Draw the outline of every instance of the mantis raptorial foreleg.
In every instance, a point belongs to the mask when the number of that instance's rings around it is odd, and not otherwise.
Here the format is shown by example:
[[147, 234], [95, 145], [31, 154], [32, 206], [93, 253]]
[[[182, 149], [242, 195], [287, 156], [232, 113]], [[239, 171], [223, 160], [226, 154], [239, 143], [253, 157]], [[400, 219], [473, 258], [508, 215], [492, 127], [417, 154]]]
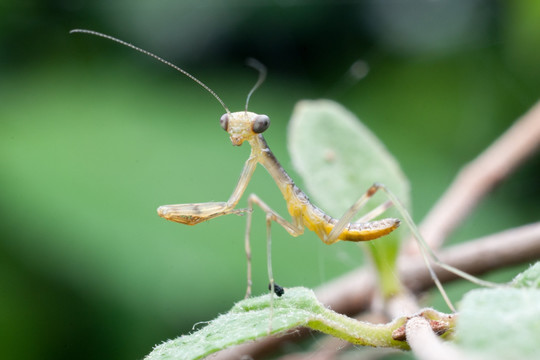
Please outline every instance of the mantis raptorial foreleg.
[[157, 210], [159, 216], [168, 220], [188, 225], [193, 225], [224, 215], [232, 214], [241, 215], [248, 211], [248, 209], [234, 209], [243, 194], [256, 167], [257, 163], [256, 158], [251, 157], [246, 161], [240, 176], [239, 180], [235, 189], [227, 202], [212, 202], [200, 203], [182, 204], [166, 205], [160, 206]]

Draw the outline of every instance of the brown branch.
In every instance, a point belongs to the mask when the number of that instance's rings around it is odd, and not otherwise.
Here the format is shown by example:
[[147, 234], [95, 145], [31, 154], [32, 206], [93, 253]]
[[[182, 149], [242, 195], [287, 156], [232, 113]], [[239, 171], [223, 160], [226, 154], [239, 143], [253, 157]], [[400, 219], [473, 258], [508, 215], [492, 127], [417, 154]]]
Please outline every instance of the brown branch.
[[[471, 274], [478, 275], [501, 267], [540, 259], [540, 222], [497, 233], [440, 251], [439, 258], [449, 265], [457, 267]], [[375, 291], [375, 279], [371, 270], [365, 269], [359, 269], [344, 275], [316, 289], [317, 298], [323, 303], [338, 312], [349, 315], [357, 314], [369, 308], [370, 303]], [[220, 352], [213, 359], [237, 359], [244, 355], [249, 355], [256, 359], [266, 353], [275, 352], [284, 342], [297, 341], [310, 332], [302, 328], [284, 336], [266, 338], [260, 341], [240, 345]], [[421, 291], [433, 286], [431, 279], [423, 261], [414, 256], [404, 258], [400, 265], [399, 273], [404, 283], [412, 290]], [[436, 268], [437, 273], [442, 283], [455, 278], [453, 274], [447, 272], [442, 269]]]
[[[471, 274], [480, 274], [507, 266], [540, 260], [540, 222], [537, 222], [497, 233], [460, 244], [440, 251], [439, 257], [441, 261]], [[400, 263], [400, 271], [404, 284], [413, 291], [422, 291], [431, 286], [431, 279], [420, 256], [406, 256]], [[436, 266], [435, 271], [442, 283], [458, 278], [456, 275]]]
[[[448, 236], [474, 208], [484, 196], [513, 171], [532, 154], [537, 150], [540, 144], [540, 102], [537, 102], [527, 113], [520, 118], [502, 135], [483, 152], [460, 171], [451, 185], [426, 216], [420, 227], [420, 231], [424, 238], [432, 249], [438, 249]], [[404, 251], [409, 253], [418, 253], [416, 242], [410, 241]]]

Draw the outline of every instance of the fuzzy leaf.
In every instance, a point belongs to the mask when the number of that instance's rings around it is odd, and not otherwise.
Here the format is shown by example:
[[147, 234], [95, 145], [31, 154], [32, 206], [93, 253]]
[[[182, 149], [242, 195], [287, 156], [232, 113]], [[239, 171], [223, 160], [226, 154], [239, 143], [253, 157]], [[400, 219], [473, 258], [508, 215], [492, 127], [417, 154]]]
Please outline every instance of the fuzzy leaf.
[[157, 346], [146, 358], [146, 360], [168, 359], [199, 359], [217, 351], [235, 345], [267, 336], [271, 318], [272, 320], [271, 334], [278, 333], [301, 326], [306, 326], [346, 340], [357, 345], [380, 346], [402, 349], [409, 348], [405, 341], [392, 340], [392, 332], [404, 324], [407, 318], [400, 318], [388, 324], [383, 325], [360, 322], [329, 310], [319, 303], [312, 291], [304, 288], [288, 288], [282, 298], [273, 298], [273, 311], [271, 307], [269, 294], [244, 300], [238, 303], [227, 313], [220, 316], [201, 329], [189, 335], [185, 335]]
[[[522, 283], [519, 288], [512, 287], [491, 289], [481, 289], [470, 291], [461, 302], [457, 327], [458, 343], [465, 349], [473, 353], [477, 352], [488, 358], [499, 359], [540, 359], [540, 342], [538, 341], [540, 332], [540, 288], [538, 290], [540, 263], [536, 263], [533, 267], [518, 276], [516, 281]], [[528, 284], [532, 287], [523, 287], [523, 279]]]

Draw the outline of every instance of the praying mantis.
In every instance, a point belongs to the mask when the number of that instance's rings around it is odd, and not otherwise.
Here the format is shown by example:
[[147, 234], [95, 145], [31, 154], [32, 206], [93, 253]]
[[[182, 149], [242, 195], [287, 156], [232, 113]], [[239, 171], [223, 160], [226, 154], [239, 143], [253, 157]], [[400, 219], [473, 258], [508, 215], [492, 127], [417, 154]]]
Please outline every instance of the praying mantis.
[[[304, 192], [298, 188], [271, 151], [263, 135], [270, 125], [270, 118], [266, 115], [248, 111], [249, 100], [252, 94], [264, 81], [266, 73], [265, 68], [258, 62], [251, 60], [250, 65], [259, 71], [259, 79], [248, 95], [244, 110], [232, 113], [218, 95], [201, 81], [181, 68], [156, 55], [117, 38], [90, 30], [75, 29], [69, 33], [84, 33], [101, 37], [124, 45], [151, 57], [175, 69], [194, 81], [210, 93], [222, 106], [226, 112], [219, 120], [221, 128], [227, 132], [233, 146], [240, 146], [244, 143], [248, 143], [252, 149], [244, 165], [238, 183], [227, 201], [166, 205], [160, 206], [157, 210], [158, 215], [167, 220], [188, 225], [195, 225], [214, 218], [229, 214], [246, 215], [247, 221], [244, 240], [247, 263], [247, 280], [246, 297], [251, 296], [252, 286], [250, 237], [253, 211], [255, 206], [263, 210], [266, 216], [267, 258], [268, 273], [271, 295], [276, 293], [279, 297], [283, 290], [275, 284], [272, 268], [271, 251], [271, 223], [277, 223], [293, 236], [299, 236], [307, 229], [314, 232], [324, 243], [330, 245], [340, 241], [364, 242], [377, 239], [390, 233], [399, 227], [401, 220], [394, 218], [373, 220], [392, 206], [396, 208], [420, 245], [420, 250], [434, 282], [451, 310], [455, 309], [430, 264], [429, 258], [438, 265], [463, 278], [484, 286], [493, 286], [492, 283], [484, 281], [440, 261], [435, 254], [426, 244], [409, 214], [396, 196], [383, 184], [375, 183], [361, 196], [350, 207], [339, 219], [333, 218], [312, 203]], [[275, 211], [255, 194], [248, 195], [248, 208], [240, 209], [236, 208], [258, 164], [265, 168], [273, 179], [284, 197], [291, 220], [287, 220]], [[389, 200], [354, 222], [354, 218], [370, 198], [378, 191], [384, 192]]]

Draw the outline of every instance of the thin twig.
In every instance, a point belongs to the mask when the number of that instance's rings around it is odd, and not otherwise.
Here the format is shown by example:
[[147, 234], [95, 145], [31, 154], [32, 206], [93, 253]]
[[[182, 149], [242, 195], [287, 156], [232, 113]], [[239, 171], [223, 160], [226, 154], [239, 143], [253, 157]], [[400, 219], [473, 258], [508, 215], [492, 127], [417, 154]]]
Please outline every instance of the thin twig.
[[[523, 162], [537, 150], [540, 145], [540, 102], [537, 102], [529, 111], [520, 118], [502, 135], [475, 159], [468, 164], [460, 171], [451, 185], [425, 217], [420, 227], [420, 231], [429, 246], [433, 249], [439, 248], [449, 235], [470, 213], [485, 195], [510, 174]], [[408, 253], [418, 253], [416, 242], [409, 241], [404, 251]]]

